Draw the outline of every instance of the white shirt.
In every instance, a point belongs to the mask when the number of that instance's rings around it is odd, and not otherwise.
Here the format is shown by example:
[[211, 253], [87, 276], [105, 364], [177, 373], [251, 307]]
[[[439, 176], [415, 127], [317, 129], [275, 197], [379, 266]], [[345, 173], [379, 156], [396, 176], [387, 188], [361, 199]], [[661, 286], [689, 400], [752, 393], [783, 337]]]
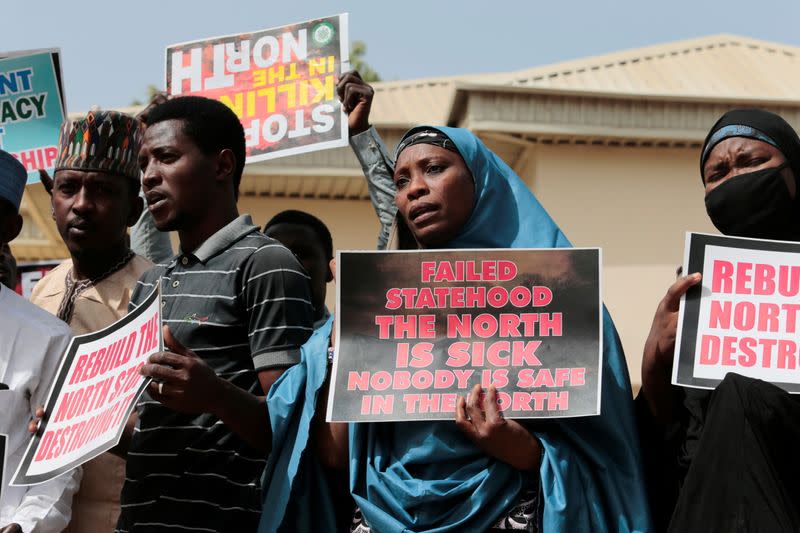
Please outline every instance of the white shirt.
[[8, 386], [10, 390], [0, 390], [0, 433], [8, 435], [6, 468], [3, 472], [3, 490], [0, 502], [0, 529], [12, 523], [19, 523], [24, 533], [60, 533], [70, 521], [72, 496], [79, 486], [81, 472], [79, 468], [42, 484], [24, 487], [8, 486], [31, 437], [26, 427], [38, 406], [43, 406], [60, 361], [72, 335], [68, 326], [53, 316], [35, 306], [5, 287], [0, 286], [0, 382]]

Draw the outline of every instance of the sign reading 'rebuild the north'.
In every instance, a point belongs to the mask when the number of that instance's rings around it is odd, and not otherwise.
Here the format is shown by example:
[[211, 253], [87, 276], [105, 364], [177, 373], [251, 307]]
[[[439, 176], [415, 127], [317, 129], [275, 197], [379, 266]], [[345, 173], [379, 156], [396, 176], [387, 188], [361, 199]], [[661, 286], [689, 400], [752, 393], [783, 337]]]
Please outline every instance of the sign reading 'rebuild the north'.
[[335, 90], [343, 65], [349, 61], [347, 23], [347, 15], [343, 14], [271, 29], [211, 38], [169, 46], [166, 52], [166, 88], [171, 95], [197, 95], [220, 100], [237, 114], [245, 130], [247, 163], [347, 145], [347, 121]]
[[681, 303], [673, 372], [673, 383], [696, 388], [714, 388], [731, 372], [770, 382], [792, 393], [800, 393], [800, 243], [772, 241], [689, 233], [686, 239], [684, 273], [702, 273], [702, 282], [688, 290]]
[[50, 388], [40, 429], [30, 441], [12, 481], [12, 485], [33, 485], [45, 482], [69, 471], [117, 445], [136, 402], [150, 381], [138, 372], [152, 354], [162, 349], [160, 284], [147, 297], [141, 305], [113, 324], [100, 331], [74, 337], [62, 359], [54, 382]]

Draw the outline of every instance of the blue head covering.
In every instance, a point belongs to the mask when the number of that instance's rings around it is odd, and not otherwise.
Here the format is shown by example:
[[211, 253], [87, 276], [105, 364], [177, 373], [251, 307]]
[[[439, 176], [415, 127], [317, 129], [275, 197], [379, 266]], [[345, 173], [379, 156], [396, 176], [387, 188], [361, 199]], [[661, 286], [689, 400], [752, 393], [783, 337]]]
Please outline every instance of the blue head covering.
[[[355, 424], [351, 425], [351, 491], [364, 516], [377, 532], [419, 531], [481, 531], [487, 529], [516, 503], [524, 481], [521, 473], [481, 452], [450, 422]], [[650, 524], [626, 363], [614, 325], [604, 309], [604, 348], [601, 416], [548, 421], [546, 431], [535, 432], [544, 450], [539, 474], [543, 501], [543, 531], [647, 531]], [[463, 230], [445, 248], [531, 248], [570, 247], [569, 241], [514, 171], [467, 129], [435, 128], [451, 139], [474, 177], [476, 205]], [[404, 139], [421, 129], [417, 128], [405, 134]]]
[[[527, 477], [506, 464], [487, 456], [460, 432], [454, 422], [419, 422], [411, 423], [367, 423], [350, 425], [350, 491], [372, 529], [381, 533], [481, 531], [489, 528], [517, 502]], [[608, 314], [604, 311], [604, 344], [601, 416], [547, 421], [546, 430], [535, 433], [544, 450], [539, 474], [543, 506], [543, 531], [644, 531], [651, 530], [626, 365], [616, 331]], [[310, 420], [314, 413], [317, 393], [324, 381], [325, 353], [330, 324], [325, 332], [316, 332], [303, 349], [302, 363], [289, 369], [270, 390], [268, 405], [273, 423], [273, 451], [267, 467], [264, 507], [259, 533], [286, 527], [295, 531], [330, 530], [313, 521], [332, 512], [330, 496], [320, 492], [324, 480], [311, 481], [303, 472], [320, 471], [315, 457], [306, 450]], [[468, 130], [436, 127], [454, 142], [475, 181], [475, 206], [469, 221], [447, 248], [531, 248], [570, 247], [570, 243], [519, 177]], [[314, 518], [297, 510], [314, 508]]]
[[301, 361], [283, 373], [271, 388], [267, 397], [267, 404], [272, 432], [272, 449], [263, 477], [263, 512], [260, 520], [259, 533], [269, 533], [277, 531], [312, 532], [332, 531], [335, 520], [335, 512], [323, 469], [309, 445], [319, 395], [327, 376], [327, 350], [332, 327], [333, 318], [329, 317], [325, 324], [318, 328], [301, 349]]
[[27, 172], [24, 166], [8, 152], [0, 150], [0, 197], [10, 203], [18, 211], [27, 180]]

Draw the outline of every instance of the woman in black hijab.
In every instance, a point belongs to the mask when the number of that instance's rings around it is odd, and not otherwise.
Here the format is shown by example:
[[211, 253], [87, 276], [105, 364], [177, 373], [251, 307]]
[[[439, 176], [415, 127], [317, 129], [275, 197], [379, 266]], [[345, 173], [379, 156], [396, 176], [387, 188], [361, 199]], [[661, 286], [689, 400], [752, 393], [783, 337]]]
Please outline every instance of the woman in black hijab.
[[[659, 304], [645, 348], [642, 369], [642, 389], [636, 401], [653, 518], [659, 530], [680, 531], [800, 531], [800, 443], [800, 401], [772, 384], [730, 373], [714, 391], [678, 388], [670, 384], [680, 297], [700, 280], [700, 273], [679, 277]], [[723, 234], [744, 237], [800, 241], [800, 186], [800, 139], [792, 127], [778, 115], [759, 109], [738, 109], [724, 114], [711, 129], [703, 146], [700, 163], [707, 211], [713, 223]]]
[[798, 177], [800, 173], [800, 139], [792, 127], [778, 115], [760, 109], [743, 109], [727, 112], [712, 128], [705, 141], [701, 157], [701, 174], [706, 191], [706, 207], [711, 220], [724, 235], [781, 240], [800, 240], [800, 219], [798, 215]]

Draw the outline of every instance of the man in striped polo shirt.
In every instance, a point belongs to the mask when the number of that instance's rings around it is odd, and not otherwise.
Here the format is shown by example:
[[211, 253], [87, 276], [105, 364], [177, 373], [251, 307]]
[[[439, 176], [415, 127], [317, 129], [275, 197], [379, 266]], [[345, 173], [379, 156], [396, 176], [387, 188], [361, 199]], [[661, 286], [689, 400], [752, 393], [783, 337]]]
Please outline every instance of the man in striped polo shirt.
[[263, 396], [285, 368], [299, 361], [299, 348], [312, 332], [313, 313], [307, 275], [288, 249], [260, 233], [248, 215], [238, 216], [236, 200], [245, 158], [245, 134], [235, 114], [220, 102], [198, 97], [183, 97], [170, 100], [151, 111], [140, 157], [143, 191], [159, 231], [177, 230], [181, 251], [169, 264], [158, 265], [139, 280], [131, 301], [136, 306], [161, 279], [166, 344], [170, 351], [153, 355], [141, 373], [154, 379], [138, 405], [139, 420], [131, 440], [118, 531], [213, 531], [246, 532], [256, 530], [261, 509], [259, 481], [270, 445], [270, 426]]

